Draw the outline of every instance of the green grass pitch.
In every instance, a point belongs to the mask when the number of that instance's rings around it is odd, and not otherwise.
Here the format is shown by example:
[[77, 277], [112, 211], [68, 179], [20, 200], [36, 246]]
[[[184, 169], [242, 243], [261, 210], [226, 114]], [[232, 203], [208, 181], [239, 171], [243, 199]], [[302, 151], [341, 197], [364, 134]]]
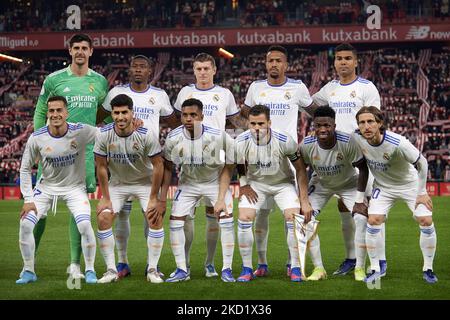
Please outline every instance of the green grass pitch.
[[[437, 284], [431, 285], [422, 280], [422, 258], [419, 246], [419, 229], [405, 204], [398, 202], [391, 212], [387, 224], [387, 249], [388, 271], [387, 276], [381, 280], [381, 289], [370, 289], [363, 283], [354, 281], [353, 275], [338, 277], [331, 275], [345, 256], [340, 228], [340, 220], [335, 201], [331, 201], [321, 214], [319, 227], [324, 265], [329, 275], [328, 280], [315, 282], [291, 283], [285, 273], [285, 263], [287, 252], [282, 216], [279, 211], [271, 213], [268, 258], [270, 276], [262, 279], [256, 279], [250, 283], [224, 283], [218, 278], [205, 278], [203, 264], [205, 257], [205, 220], [203, 208], [198, 212], [195, 223], [195, 237], [191, 257], [191, 281], [180, 283], [149, 284], [142, 275], [146, 264], [146, 243], [143, 236], [143, 218], [135, 201], [131, 221], [131, 237], [129, 245], [129, 257], [133, 275], [116, 283], [101, 285], [87, 285], [82, 281], [80, 290], [69, 290], [66, 284], [67, 277], [66, 270], [69, 259], [68, 228], [68, 212], [64, 204], [60, 204], [56, 216], [50, 214], [36, 262], [37, 283], [21, 286], [14, 284], [22, 267], [22, 263], [18, 242], [19, 223], [18, 216], [22, 201], [0, 201], [0, 230], [2, 237], [0, 244], [0, 299], [149, 299], [153, 300], [210, 299], [252, 299], [259, 300], [300, 299], [450, 299], [450, 217], [448, 213], [450, 198], [436, 197], [434, 201], [434, 218], [438, 239], [438, 244], [434, 268], [439, 280]], [[168, 216], [165, 220], [165, 244], [160, 261], [161, 270], [167, 275], [176, 267], [169, 243]], [[237, 244], [234, 255], [233, 274], [239, 276], [241, 261]], [[103, 259], [97, 247], [96, 270], [99, 277], [105, 270]], [[215, 265], [219, 271], [222, 265], [220, 244], [216, 253]], [[309, 274], [313, 268], [309, 262], [307, 268]], [[94, 231], [96, 231], [96, 222], [92, 218]], [[254, 265], [256, 265], [256, 250], [254, 249]], [[235, 216], [237, 216], [237, 207], [235, 203]], [[91, 208], [95, 208], [95, 201]]]

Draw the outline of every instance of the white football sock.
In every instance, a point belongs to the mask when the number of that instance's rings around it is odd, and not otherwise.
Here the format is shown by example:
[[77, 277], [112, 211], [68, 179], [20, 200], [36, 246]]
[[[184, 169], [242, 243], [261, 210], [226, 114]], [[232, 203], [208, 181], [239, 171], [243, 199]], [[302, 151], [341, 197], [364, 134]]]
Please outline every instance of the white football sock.
[[356, 267], [365, 268], [365, 262], [367, 253], [366, 244], [366, 235], [367, 221], [367, 217], [363, 215], [355, 213], [354, 217], [355, 227], [355, 243]]
[[181, 220], [170, 220], [170, 239], [172, 251], [174, 255], [177, 268], [181, 269], [187, 272], [186, 261], [185, 250], [184, 252], [185, 246], [185, 238], [184, 229], [185, 221]]
[[268, 243], [269, 225], [269, 218], [270, 210], [265, 209], [261, 209], [256, 213], [255, 226], [255, 237], [256, 247], [258, 258], [258, 264], [267, 264], [267, 247]]
[[232, 269], [232, 264], [235, 244], [234, 229], [234, 224], [233, 217], [228, 218], [221, 218], [219, 223], [221, 231], [221, 240], [223, 259], [223, 263], [222, 270], [229, 268]]
[[112, 228], [105, 230], [97, 230], [97, 236], [99, 240], [100, 251], [104, 258], [107, 270], [113, 270], [117, 272], [115, 261], [115, 256], [114, 252], [115, 242], [113, 234]]
[[[94, 265], [95, 261], [96, 249], [96, 244], [95, 235], [91, 223], [91, 219], [90, 215], [86, 215], [82, 214], [77, 216], [75, 220], [76, 220], [78, 230], [81, 236], [81, 246], [85, 263], [85, 271], [92, 270], [90, 271], [95, 271]], [[114, 258], [114, 247], [112, 253]], [[115, 271], [115, 264], [114, 269]]]
[[159, 229], [154, 229], [150, 228], [147, 239], [148, 255], [148, 270], [153, 269], [157, 270], [157, 265], [161, 254], [164, 240], [165, 233], [163, 228]]
[[291, 268], [300, 267], [300, 262], [298, 248], [298, 244], [295, 235], [294, 228], [294, 224], [291, 220], [291, 222], [285, 222], [285, 224], [287, 231], [287, 242], [290, 253], [290, 256]]
[[194, 224], [194, 218], [190, 216], [187, 216], [184, 225], [185, 245], [184, 249], [185, 255], [185, 259], [187, 266], [190, 266], [190, 252], [191, 250], [194, 237], [194, 229], [195, 231]]
[[35, 273], [34, 267], [35, 257], [35, 241], [33, 233], [33, 229], [38, 221], [36, 214], [30, 212], [25, 215], [20, 221], [19, 242], [21, 254], [23, 259], [24, 265], [23, 269]]
[[385, 223], [383, 223], [381, 224], [382, 228], [381, 234], [382, 238], [382, 245], [379, 249], [378, 255], [380, 260], [386, 260], [385, 245], [386, 241], [385, 240], [386, 231], [385, 233]]
[[239, 248], [242, 260], [243, 266], [253, 269], [252, 264], [252, 252], [253, 244], [254, 240], [252, 227], [254, 223], [251, 221], [247, 222], [238, 220], [238, 240]]
[[342, 231], [346, 253], [346, 258], [349, 259], [355, 259], [355, 244], [354, 240], [355, 236], [355, 227], [353, 219], [351, 212], [340, 212], [341, 220]]
[[321, 255], [320, 242], [319, 236], [318, 234], [313, 238], [315, 239], [310, 240], [309, 245], [309, 250], [312, 261], [314, 267], [323, 267], [323, 263]]
[[435, 230], [433, 222], [430, 226], [420, 226], [420, 247], [423, 255], [424, 263], [423, 268], [423, 272], [429, 269], [433, 270], [433, 262], [435, 254], [437, 241], [437, 236]]
[[374, 271], [380, 272], [379, 260], [378, 255], [378, 249], [382, 244], [382, 239], [381, 235], [382, 225], [373, 225], [367, 224], [366, 235], [366, 244], [367, 250], [370, 260], [371, 266], [371, 270], [376, 270]]
[[127, 251], [127, 247], [130, 234], [130, 222], [129, 220], [132, 207], [132, 201], [126, 201], [126, 202], [122, 209], [119, 213], [117, 217], [114, 231], [115, 235], [117, 251], [118, 255], [118, 263], [128, 263]]
[[218, 240], [219, 234], [219, 224], [216, 217], [206, 214], [206, 238], [207, 250], [207, 254], [205, 262], [205, 266], [210, 264], [214, 266], [214, 258]]

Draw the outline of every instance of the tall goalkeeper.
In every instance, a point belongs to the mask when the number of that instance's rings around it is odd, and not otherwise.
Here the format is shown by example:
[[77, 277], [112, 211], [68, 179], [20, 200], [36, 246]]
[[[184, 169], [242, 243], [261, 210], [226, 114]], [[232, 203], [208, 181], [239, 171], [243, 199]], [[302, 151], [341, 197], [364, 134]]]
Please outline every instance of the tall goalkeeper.
[[[76, 34], [69, 40], [69, 53], [72, 59], [71, 64], [66, 68], [57, 71], [47, 76], [42, 87], [35, 111], [34, 118], [34, 131], [46, 125], [47, 101], [50, 96], [64, 96], [68, 103], [68, 108], [69, 116], [67, 122], [88, 124], [95, 127], [98, 106], [101, 106], [108, 90], [108, 83], [105, 77], [89, 68], [89, 59], [93, 54], [92, 40], [88, 35], [82, 34]], [[69, 230], [71, 255], [70, 274], [74, 279], [83, 278], [80, 268], [81, 246], [81, 236], [77, 228], [74, 218], [70, 214]], [[86, 188], [88, 193], [95, 192], [96, 188], [95, 169], [93, 150], [93, 144], [89, 144], [86, 149]], [[35, 241], [37, 250], [39, 244], [46, 225], [46, 219], [40, 219], [34, 230]]]

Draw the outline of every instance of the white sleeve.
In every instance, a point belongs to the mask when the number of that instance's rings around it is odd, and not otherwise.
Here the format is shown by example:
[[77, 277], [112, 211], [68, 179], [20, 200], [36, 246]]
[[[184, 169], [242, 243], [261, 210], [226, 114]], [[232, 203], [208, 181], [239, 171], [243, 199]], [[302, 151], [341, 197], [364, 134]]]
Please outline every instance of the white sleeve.
[[107, 155], [107, 146], [105, 142], [105, 139], [107, 134], [105, 131], [104, 133], [100, 133], [97, 135], [96, 135], [94, 148], [93, 150], [94, 154], [104, 157], [108, 156]]
[[236, 160], [236, 164], [245, 164], [246, 158], [247, 158], [245, 152], [245, 144], [246, 144], [245, 140], [243, 141], [238, 141], [239, 135], [236, 139], [235, 144], [235, 150]]
[[284, 146], [282, 152], [292, 161], [294, 161], [298, 159], [299, 158], [298, 151], [298, 145], [293, 138], [289, 135], [287, 135], [287, 141], [283, 144], [280, 145], [283, 146]]
[[348, 145], [347, 143], [348, 149], [348, 155], [350, 160], [352, 164], [355, 164], [362, 160], [364, 157], [361, 150], [355, 139], [353, 134], [350, 138]]
[[311, 163], [311, 161], [309, 155], [309, 147], [307, 146], [302, 142], [300, 145], [299, 150], [303, 160], [306, 165], [310, 165]]
[[414, 165], [416, 164], [419, 159], [420, 155], [420, 153], [418, 149], [408, 140], [406, 138], [402, 138], [400, 143], [398, 147], [399, 152], [402, 154], [405, 160]]
[[244, 103], [245, 105], [249, 107], [253, 107], [256, 103], [255, 103], [253, 95], [254, 95], [254, 83], [253, 83], [249, 86]]
[[173, 114], [174, 110], [170, 102], [170, 100], [166, 92], [164, 91], [162, 95], [162, 104], [160, 114], [161, 117], [165, 117], [169, 116]]
[[38, 147], [35, 143], [33, 136], [30, 136], [26, 144], [25, 150], [23, 154], [21, 163], [20, 172], [20, 189], [24, 199], [24, 202], [27, 203], [33, 202], [33, 196], [32, 179], [31, 175], [33, 164], [34, 166], [35, 161], [39, 159], [39, 154]]
[[83, 135], [85, 143], [88, 144], [94, 142], [95, 140], [96, 135], [100, 132], [100, 128], [99, 127], [95, 127], [87, 124], [82, 124], [83, 128]]
[[172, 139], [171, 139], [168, 137], [165, 142], [163, 150], [163, 158], [167, 160], [168, 161], [174, 162], [172, 155], [172, 152], [174, 144], [172, 143]]
[[236, 104], [235, 99], [231, 91], [229, 90], [227, 90], [228, 96], [228, 101], [226, 109], [226, 116], [232, 116], [238, 114], [240, 111]]
[[328, 100], [327, 89], [327, 84], [314, 94], [313, 94], [312, 98], [316, 105], [321, 106], [327, 105], [329, 104]]
[[147, 154], [149, 157], [153, 157], [161, 154], [161, 147], [159, 141], [159, 139], [154, 139], [154, 138], [153, 134], [149, 131], [146, 137], [147, 137], [146, 142], [148, 150], [149, 150]]
[[310, 106], [313, 102], [313, 100], [310, 95], [308, 89], [304, 83], [300, 83], [300, 86], [298, 90], [298, 96], [299, 98], [298, 103], [299, 107], [306, 108]]
[[366, 85], [364, 92], [364, 106], [374, 106], [378, 108], [379, 109], [381, 108], [381, 104], [380, 95], [375, 85], [371, 82], [369, 83], [371, 84]]
[[102, 105], [105, 110], [109, 112], [113, 111], [112, 110], [111, 105], [111, 100], [116, 96], [115, 91], [115, 87], [108, 92], [108, 93], [104, 100]]
[[173, 106], [175, 110], [181, 112], [181, 108], [182, 104], [183, 103], [185, 99], [185, 95], [184, 93], [186, 89], [186, 87], [183, 87], [180, 91], [177, 96], [177, 98]]
[[225, 158], [226, 164], [231, 164], [235, 163], [236, 157], [235, 144], [235, 140], [228, 134], [224, 131], [223, 133], [224, 137], [224, 144]]

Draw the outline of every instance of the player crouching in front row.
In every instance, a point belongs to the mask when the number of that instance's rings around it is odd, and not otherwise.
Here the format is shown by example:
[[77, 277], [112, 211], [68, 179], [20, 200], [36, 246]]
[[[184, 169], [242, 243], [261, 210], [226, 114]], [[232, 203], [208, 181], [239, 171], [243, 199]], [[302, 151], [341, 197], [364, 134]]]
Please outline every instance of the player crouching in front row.
[[364, 282], [373, 282], [381, 278], [378, 250], [383, 244], [381, 233], [382, 224], [386, 219], [389, 211], [397, 199], [404, 200], [420, 226], [420, 247], [424, 258], [423, 273], [424, 280], [429, 283], [434, 283], [438, 280], [433, 271], [433, 263], [437, 240], [432, 218], [432, 201], [426, 190], [427, 171], [428, 165], [426, 160], [417, 149], [404, 137], [385, 129], [381, 111], [374, 106], [361, 108], [356, 115], [356, 118], [360, 132], [354, 134], [355, 139], [367, 161], [368, 166], [374, 177], [374, 182], [372, 196], [369, 203], [366, 237], [367, 250], [371, 264], [371, 273], [365, 278]]
[[[115, 216], [121, 209], [129, 197], [134, 196], [139, 200], [144, 217], [148, 221], [149, 229], [147, 238], [148, 256], [147, 280], [153, 283], [162, 283], [163, 281], [157, 271], [157, 266], [161, 253], [164, 240], [164, 231], [162, 225], [165, 208], [165, 197], [161, 194], [163, 201], [158, 200], [158, 193], [162, 183], [164, 167], [159, 140], [152, 132], [145, 128], [134, 129], [132, 124], [133, 114], [133, 100], [125, 94], [118, 94], [111, 102], [113, 123], [105, 126], [97, 137], [94, 149], [99, 185], [103, 196], [97, 206], [98, 235], [100, 250], [105, 260], [107, 271], [97, 283], [109, 283], [118, 279], [118, 273], [116, 268], [114, 251], [115, 243], [112, 227]], [[108, 183], [108, 168], [111, 176]]]
[[[299, 283], [302, 279], [298, 248], [294, 230], [294, 216], [299, 215], [301, 206], [305, 224], [310, 221], [313, 210], [309, 202], [307, 192], [308, 184], [304, 162], [299, 155], [297, 143], [288, 135], [271, 130], [270, 109], [262, 105], [256, 105], [249, 110], [249, 129], [237, 137], [235, 143], [237, 163], [242, 164], [247, 163], [247, 176], [250, 186], [258, 195], [256, 203], [250, 203], [246, 197], [241, 197], [239, 205], [238, 236], [239, 249], [243, 262], [243, 269], [237, 281], [242, 282], [247, 282], [253, 279], [252, 256], [252, 250], [254, 241], [252, 228], [256, 213], [265, 202], [268, 197], [272, 197], [283, 212], [288, 229], [287, 236], [287, 241], [292, 260], [290, 280]], [[222, 182], [220, 186], [219, 198], [215, 207], [216, 214], [226, 209], [224, 201], [234, 165], [224, 167], [227, 180]], [[295, 185], [295, 176], [290, 167], [289, 160], [296, 170], [299, 187], [297, 192]]]

